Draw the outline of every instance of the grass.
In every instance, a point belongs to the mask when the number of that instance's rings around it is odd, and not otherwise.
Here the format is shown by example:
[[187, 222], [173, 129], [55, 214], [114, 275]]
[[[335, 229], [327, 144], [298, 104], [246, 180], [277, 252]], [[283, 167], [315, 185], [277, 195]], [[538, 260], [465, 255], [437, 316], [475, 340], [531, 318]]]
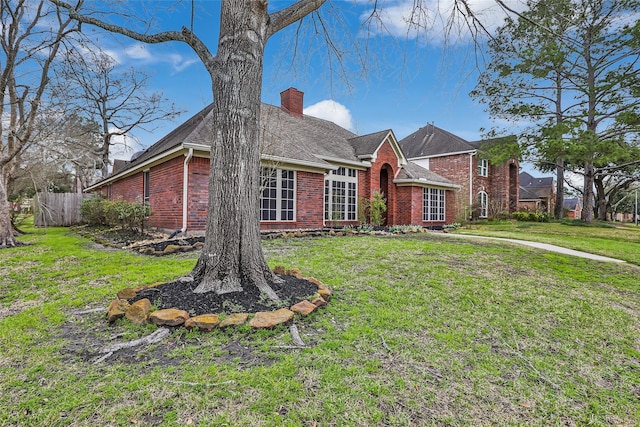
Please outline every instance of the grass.
[[[0, 426], [118, 426], [141, 425], [186, 426], [360, 426], [479, 425], [639, 425], [640, 421], [640, 323], [640, 268], [631, 264], [608, 264], [489, 241], [460, 241], [432, 234], [390, 236], [270, 240], [263, 243], [269, 264], [296, 267], [330, 285], [336, 293], [328, 306], [296, 322], [308, 349], [291, 350], [288, 328], [254, 331], [247, 327], [206, 333], [177, 329], [162, 344], [143, 349], [140, 353], [92, 365], [91, 351], [98, 343], [119, 341], [149, 334], [155, 327], [135, 327], [122, 321], [108, 327], [101, 315], [73, 316], [73, 310], [105, 306], [120, 288], [171, 279], [186, 273], [194, 264], [196, 254], [151, 259], [126, 252], [100, 250], [65, 229], [52, 229], [23, 238], [33, 245], [0, 252], [0, 341]], [[615, 234], [606, 240], [618, 241]]]
[[591, 226], [579, 221], [569, 221], [546, 223], [506, 221], [492, 223], [488, 222], [467, 225], [456, 233], [526, 240], [551, 244], [595, 254], [620, 259], [640, 266], [640, 228], [630, 224], [595, 223]]

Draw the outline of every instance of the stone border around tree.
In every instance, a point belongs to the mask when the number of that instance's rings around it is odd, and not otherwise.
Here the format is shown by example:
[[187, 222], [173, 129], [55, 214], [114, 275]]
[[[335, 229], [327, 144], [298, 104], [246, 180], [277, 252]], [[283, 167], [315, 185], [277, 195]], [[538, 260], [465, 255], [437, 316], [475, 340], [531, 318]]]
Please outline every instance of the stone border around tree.
[[191, 317], [187, 311], [175, 308], [163, 309], [153, 311], [151, 302], [145, 298], [130, 304], [128, 300], [135, 298], [137, 292], [161, 285], [161, 282], [146, 286], [135, 288], [126, 288], [118, 292], [116, 298], [109, 305], [106, 312], [107, 322], [112, 323], [121, 318], [125, 318], [137, 325], [142, 325], [150, 323], [160, 326], [169, 326], [174, 327], [183, 326], [189, 329], [197, 328], [202, 331], [210, 331], [216, 328], [225, 328], [231, 326], [241, 326], [247, 323], [254, 329], [271, 328], [277, 325], [290, 322], [296, 316], [307, 316], [318, 308], [327, 304], [331, 297], [333, 292], [329, 287], [314, 277], [303, 277], [298, 268], [287, 270], [282, 266], [276, 266], [273, 271], [279, 275], [291, 275], [315, 284], [318, 292], [308, 300], [304, 300], [290, 307], [267, 312], [247, 313], [232, 313], [221, 320], [218, 313], [204, 314]]

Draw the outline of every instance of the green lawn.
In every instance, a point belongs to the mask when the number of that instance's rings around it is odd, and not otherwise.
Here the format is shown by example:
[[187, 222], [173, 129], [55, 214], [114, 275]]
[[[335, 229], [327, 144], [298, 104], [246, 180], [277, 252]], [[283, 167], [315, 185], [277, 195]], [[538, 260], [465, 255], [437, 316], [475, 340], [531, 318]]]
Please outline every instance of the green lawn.
[[[0, 251], [0, 425], [5, 426], [411, 426], [434, 425], [640, 425], [640, 267], [630, 264], [609, 264], [490, 241], [455, 240], [438, 234], [413, 234], [385, 237], [360, 236], [271, 240], [263, 242], [270, 265], [296, 267], [332, 286], [335, 294], [328, 306], [296, 322], [308, 349], [292, 349], [287, 327], [259, 331], [243, 328], [205, 333], [177, 329], [161, 343], [93, 365], [100, 344], [119, 342], [152, 333], [154, 326], [135, 327], [123, 321], [109, 327], [101, 314], [73, 315], [75, 311], [106, 306], [118, 289], [167, 280], [186, 274], [195, 263], [196, 254], [151, 258], [120, 251], [99, 249], [65, 229], [52, 229], [22, 238], [32, 246]], [[620, 248], [624, 240], [613, 228], [609, 237], [598, 237]]]
[[500, 222], [488, 222], [468, 225], [456, 231], [456, 233], [505, 238], [519, 239], [551, 244], [568, 248], [620, 259], [640, 266], [640, 228], [630, 224], [622, 224], [598, 223], [587, 226], [580, 222], [562, 222], [542, 223], [528, 222], [502, 221]]

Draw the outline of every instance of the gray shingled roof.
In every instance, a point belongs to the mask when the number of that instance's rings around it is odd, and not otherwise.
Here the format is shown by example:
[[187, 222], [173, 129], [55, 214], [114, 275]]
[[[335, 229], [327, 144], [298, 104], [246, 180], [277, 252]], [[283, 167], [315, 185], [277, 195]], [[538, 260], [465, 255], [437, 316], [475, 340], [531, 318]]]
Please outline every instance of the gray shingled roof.
[[355, 134], [329, 121], [305, 115], [301, 118], [289, 114], [278, 107], [262, 103], [261, 116], [261, 125], [264, 129], [263, 140], [263, 154], [281, 157], [295, 160], [322, 163], [324, 158], [340, 159], [352, 162], [359, 162], [348, 140], [355, 137]]
[[563, 207], [564, 209], [575, 210], [581, 208], [582, 203], [580, 199], [578, 198], [565, 198], [563, 201]]
[[[263, 154], [306, 162], [330, 165], [321, 159], [325, 157], [345, 160], [352, 162], [359, 162], [348, 140], [357, 135], [329, 121], [308, 116], [301, 118], [289, 114], [278, 107], [262, 103], [261, 114], [261, 124], [263, 131]], [[153, 157], [169, 150], [183, 143], [191, 143], [208, 145], [211, 139], [212, 105], [209, 105], [143, 152], [137, 158], [126, 165], [127, 170]], [[121, 169], [117, 172], [123, 172], [125, 169]]]
[[437, 156], [450, 153], [471, 152], [475, 150], [467, 141], [449, 132], [430, 124], [428, 124], [417, 131], [399, 141], [398, 143], [408, 159]]
[[546, 199], [553, 196], [554, 185], [554, 181], [553, 177], [541, 177], [539, 178], [535, 177], [524, 171], [519, 174], [520, 188], [520, 200]]
[[201, 128], [204, 117], [208, 116], [211, 112], [213, 105], [210, 104], [183, 123], [171, 132], [139, 154], [134, 160], [128, 162], [126, 166], [118, 171], [119, 172], [129, 169], [143, 162], [175, 147], [182, 143], [193, 134], [195, 129]]
[[[391, 130], [385, 130], [367, 135], [359, 136], [329, 121], [309, 116], [298, 117], [290, 114], [273, 105], [261, 104], [261, 124], [263, 131], [262, 154], [291, 161], [305, 162], [329, 168], [333, 166], [325, 160], [361, 163], [361, 159], [373, 155]], [[211, 137], [212, 105], [209, 105], [179, 126], [167, 135], [138, 155], [116, 172], [119, 174], [163, 153], [187, 143], [208, 145]], [[410, 162], [400, 170], [396, 179], [408, 181], [438, 183], [450, 187], [455, 186], [451, 181]]]
[[355, 151], [355, 155], [361, 158], [372, 156], [384, 141], [384, 138], [392, 131], [389, 129], [370, 134], [356, 137], [350, 139], [349, 142]]
[[409, 161], [408, 163], [401, 168], [396, 177], [395, 180], [410, 180], [418, 183], [421, 181], [425, 183], [439, 183], [445, 186], [450, 187], [456, 186], [453, 182], [445, 178], [440, 176], [429, 170]]

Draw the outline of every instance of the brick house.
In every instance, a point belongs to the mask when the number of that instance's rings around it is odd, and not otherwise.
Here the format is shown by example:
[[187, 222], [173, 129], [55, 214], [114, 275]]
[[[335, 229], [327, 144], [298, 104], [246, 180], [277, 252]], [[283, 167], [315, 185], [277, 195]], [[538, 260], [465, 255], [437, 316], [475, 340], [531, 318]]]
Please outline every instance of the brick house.
[[577, 219], [581, 219], [582, 209], [582, 199], [577, 197], [573, 198], [564, 198], [563, 203], [563, 208], [564, 214], [562, 215], [566, 218]]
[[[382, 192], [387, 202], [386, 225], [409, 224], [427, 226], [441, 226], [454, 222], [456, 193], [460, 187], [448, 179], [407, 160], [391, 129], [359, 136], [331, 122], [303, 114], [303, 93], [293, 87], [281, 93], [281, 107], [261, 104], [261, 180], [260, 221], [262, 230], [308, 229], [359, 224], [359, 209], [364, 199], [371, 199], [375, 192]], [[122, 164], [107, 178], [89, 187], [87, 191], [102, 193], [107, 198], [122, 198], [128, 201], [143, 200], [151, 205], [151, 226], [170, 231], [194, 232], [206, 229], [210, 151], [207, 143], [211, 138], [211, 104], [141, 153], [136, 153], [129, 162]]]
[[460, 219], [492, 217], [502, 212], [513, 212], [519, 209], [519, 165], [517, 159], [512, 158], [503, 163], [495, 164], [485, 158], [483, 149], [490, 145], [502, 143], [502, 139], [497, 139], [469, 142], [432, 124], [428, 124], [398, 142], [408, 160], [443, 177], [462, 187], [455, 195], [456, 217]]
[[553, 177], [535, 177], [524, 171], [519, 174], [520, 189], [519, 196], [519, 201], [520, 209], [525, 209], [533, 212], [550, 214], [553, 212], [555, 203], [555, 189]]

